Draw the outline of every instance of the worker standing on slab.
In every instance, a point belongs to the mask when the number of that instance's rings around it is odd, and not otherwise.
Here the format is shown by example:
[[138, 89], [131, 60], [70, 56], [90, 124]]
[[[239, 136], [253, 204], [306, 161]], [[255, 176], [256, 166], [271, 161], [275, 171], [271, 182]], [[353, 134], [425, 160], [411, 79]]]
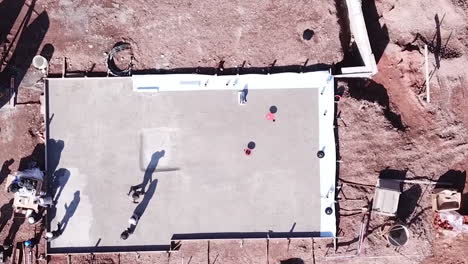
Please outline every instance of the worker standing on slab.
[[130, 228], [132, 228], [132, 227], [137, 225], [139, 218], [139, 216], [138, 215], [134, 213], [129, 220]]
[[144, 192], [135, 188], [132, 187], [129, 192], [128, 195], [129, 198], [133, 203], [137, 204], [139, 203], [141, 199], [141, 195], [145, 193]]
[[124, 230], [121, 234], [120, 238], [123, 240], [124, 240], [128, 239], [129, 235], [129, 232], [127, 228], [126, 230]]
[[129, 227], [127, 229], [122, 232], [120, 237], [122, 240], [126, 240], [129, 236], [129, 235], [133, 234], [134, 231], [138, 222], [139, 218], [139, 216], [138, 215], [134, 213], [130, 218], [128, 222], [129, 223]]

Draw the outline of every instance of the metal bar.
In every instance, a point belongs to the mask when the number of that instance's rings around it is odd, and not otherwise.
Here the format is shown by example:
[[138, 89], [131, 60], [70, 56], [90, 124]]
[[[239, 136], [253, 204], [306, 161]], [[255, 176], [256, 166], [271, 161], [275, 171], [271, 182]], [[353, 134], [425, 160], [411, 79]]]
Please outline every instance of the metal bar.
[[361, 256], [351, 255], [333, 256], [325, 256], [325, 259], [332, 259], [351, 258], [358, 258], [363, 259], [361, 258], [372, 259], [393, 258], [395, 258], [402, 257], [406, 259], [410, 257], [428, 257], [432, 255], [424, 256], [426, 255], [415, 255], [417, 254], [409, 255], [405, 255], [401, 254], [403, 255], [395, 255], [377, 256]]
[[424, 51], [425, 59], [425, 70], [426, 88], [426, 98], [428, 103], [430, 103], [430, 94], [429, 77], [429, 71], [428, 54], [428, 47], [426, 43]]
[[396, 179], [392, 179], [398, 182], [414, 184], [422, 184], [435, 185], [439, 184], [440, 185], [446, 185], [448, 186], [453, 185], [452, 183], [448, 182], [441, 182], [426, 180], [427, 181], [415, 180], [408, 180]]
[[66, 74], [66, 57], [63, 57], [62, 70], [62, 78], [64, 78]]

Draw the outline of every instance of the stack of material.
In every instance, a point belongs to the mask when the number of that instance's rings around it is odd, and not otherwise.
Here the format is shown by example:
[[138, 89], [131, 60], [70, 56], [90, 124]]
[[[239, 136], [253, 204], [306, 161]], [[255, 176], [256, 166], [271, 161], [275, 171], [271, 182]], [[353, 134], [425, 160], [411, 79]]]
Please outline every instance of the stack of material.
[[13, 174], [8, 176], [7, 180], [7, 184], [5, 186], [6, 191], [14, 193], [14, 201], [13, 205], [16, 213], [26, 214], [27, 211], [33, 211], [37, 214], [39, 210], [39, 206], [36, 201], [38, 196], [41, 195], [42, 184], [44, 176], [44, 173], [38, 168], [33, 168], [26, 170], [17, 172]]
[[376, 188], [373, 202], [372, 211], [382, 215], [391, 216], [395, 216], [397, 211], [398, 207], [399, 198], [401, 193], [401, 183], [397, 181], [389, 179], [379, 179]]

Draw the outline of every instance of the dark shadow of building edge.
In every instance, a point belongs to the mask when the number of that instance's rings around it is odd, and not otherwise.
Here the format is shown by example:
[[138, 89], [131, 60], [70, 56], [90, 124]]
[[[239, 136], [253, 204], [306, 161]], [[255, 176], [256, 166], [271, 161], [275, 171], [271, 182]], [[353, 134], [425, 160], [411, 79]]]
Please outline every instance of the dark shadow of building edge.
[[[172, 236], [171, 240], [205, 240], [228, 239], [256, 239], [279, 238], [304, 238], [319, 237], [322, 235], [332, 237], [332, 233], [310, 232], [228, 232], [226, 233], [198, 233], [176, 234]], [[169, 251], [171, 248], [170, 242], [166, 245], [143, 245], [121, 246], [100, 246], [96, 247], [92, 246], [88, 247], [50, 247], [50, 241], [47, 245], [47, 250], [48, 254], [82, 253], [107, 253], [114, 252], [157, 251]]]
[[73, 254], [74, 253], [101, 253], [124, 252], [133, 252], [137, 251], [141, 252], [148, 251], [146, 252], [155, 251], [170, 251], [170, 245], [143, 245], [121, 246], [102, 246], [94, 247], [96, 246], [86, 247], [51, 247], [49, 242], [47, 248], [47, 254], [64, 254], [69, 253]]
[[[279, 66], [251, 67], [244, 67], [241, 65], [238, 67], [223, 68], [209, 67], [184, 67], [165, 69], [149, 68], [151, 69], [132, 70], [132, 75], [123, 77], [130, 77], [133, 75], [156, 74], [154, 75], [165, 74], [193, 74], [216, 75], [222, 76], [227, 75], [264, 74], [287, 73], [302, 73], [320, 71], [326, 71], [330, 70], [334, 73], [339, 73], [334, 64], [317, 63], [309, 65], [298, 64]], [[122, 78], [109, 75], [107, 72], [72, 71], [67, 71], [65, 78], [97, 77]], [[62, 78], [62, 73], [52, 73], [47, 76], [51, 79], [56, 78]]]
[[320, 237], [322, 232], [223, 232], [221, 233], [195, 233], [175, 234], [172, 236], [172, 240], [194, 240], [201, 239], [199, 240], [220, 239], [243, 239], [266, 238], [301, 238]]

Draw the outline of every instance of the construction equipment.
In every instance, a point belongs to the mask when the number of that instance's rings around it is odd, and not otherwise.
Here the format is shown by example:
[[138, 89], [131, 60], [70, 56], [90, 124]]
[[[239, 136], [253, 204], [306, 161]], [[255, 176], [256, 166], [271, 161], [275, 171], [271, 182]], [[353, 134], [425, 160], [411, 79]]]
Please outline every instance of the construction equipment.
[[38, 168], [33, 168], [22, 171], [19, 171], [12, 174], [8, 175], [7, 181], [5, 187], [5, 191], [14, 193], [14, 200], [13, 204], [14, 212], [28, 216], [33, 213], [39, 214], [39, 205], [38, 201], [40, 197], [44, 194], [41, 190], [43, 185], [44, 173]]

